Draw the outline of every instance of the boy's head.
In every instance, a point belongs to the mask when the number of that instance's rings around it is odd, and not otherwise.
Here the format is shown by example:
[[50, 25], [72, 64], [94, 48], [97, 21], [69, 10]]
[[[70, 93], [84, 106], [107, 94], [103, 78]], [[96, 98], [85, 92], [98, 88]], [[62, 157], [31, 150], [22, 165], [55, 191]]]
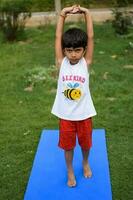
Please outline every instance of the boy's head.
[[62, 37], [62, 49], [69, 48], [74, 48], [83, 47], [84, 51], [87, 45], [87, 42], [88, 38], [86, 32], [85, 32], [82, 30], [78, 28], [72, 28], [70, 29], [65, 32], [64, 33]]
[[76, 28], [72, 28], [68, 30], [63, 34], [62, 41], [62, 47], [64, 54], [69, 60], [71, 64], [75, 64], [78, 63], [79, 60], [83, 57], [86, 50], [87, 42], [87, 35], [83, 30]]

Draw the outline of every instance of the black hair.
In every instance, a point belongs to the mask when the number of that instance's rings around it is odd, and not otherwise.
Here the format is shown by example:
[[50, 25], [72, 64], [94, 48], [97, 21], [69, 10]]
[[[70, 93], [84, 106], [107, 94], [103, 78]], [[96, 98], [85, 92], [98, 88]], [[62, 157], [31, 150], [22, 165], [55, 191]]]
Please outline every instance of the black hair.
[[87, 45], [87, 42], [88, 38], [86, 32], [85, 32], [82, 30], [78, 28], [72, 28], [70, 29], [69, 29], [65, 32], [64, 33], [62, 37], [62, 49], [67, 48], [72, 48], [70, 47], [74, 48], [83, 47], [85, 49]]

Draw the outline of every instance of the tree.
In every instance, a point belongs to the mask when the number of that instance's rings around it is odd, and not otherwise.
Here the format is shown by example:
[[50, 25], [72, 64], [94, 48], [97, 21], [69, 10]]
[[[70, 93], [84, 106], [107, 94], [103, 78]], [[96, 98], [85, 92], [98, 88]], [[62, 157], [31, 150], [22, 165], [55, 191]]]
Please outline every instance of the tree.
[[32, 0], [1, 0], [0, 7], [0, 27], [5, 37], [8, 41], [14, 41], [17, 37], [18, 34], [24, 30], [26, 19], [31, 16], [31, 12], [30, 11], [32, 4]]
[[59, 13], [61, 10], [61, 0], [55, 0], [55, 9], [56, 13]]

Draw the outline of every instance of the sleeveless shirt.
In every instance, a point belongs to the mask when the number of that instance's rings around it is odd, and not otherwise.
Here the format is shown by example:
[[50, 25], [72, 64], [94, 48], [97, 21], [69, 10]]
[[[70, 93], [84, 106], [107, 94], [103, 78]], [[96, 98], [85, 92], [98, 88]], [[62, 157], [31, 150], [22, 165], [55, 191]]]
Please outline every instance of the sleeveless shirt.
[[64, 58], [61, 65], [59, 74], [57, 90], [55, 100], [52, 109], [51, 113], [60, 118], [68, 120], [75, 121], [83, 120], [96, 115], [96, 111], [94, 107], [90, 92], [89, 85], [89, 72], [87, 66], [86, 60], [82, 57], [77, 64], [71, 65], [67, 57], [64, 57]]

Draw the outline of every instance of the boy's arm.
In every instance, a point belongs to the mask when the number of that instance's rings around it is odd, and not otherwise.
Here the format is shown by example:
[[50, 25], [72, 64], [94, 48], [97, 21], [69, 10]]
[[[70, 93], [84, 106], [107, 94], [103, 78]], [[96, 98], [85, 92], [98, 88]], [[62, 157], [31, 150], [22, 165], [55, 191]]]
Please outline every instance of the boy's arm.
[[69, 13], [72, 14], [76, 13], [78, 10], [79, 9], [75, 6], [71, 6], [73, 7], [67, 7], [62, 10], [59, 16], [56, 29], [55, 42], [55, 48], [56, 64], [58, 66], [60, 66], [62, 61], [64, 57], [63, 51], [62, 48], [62, 39], [64, 24], [65, 19]]
[[60, 65], [63, 59], [64, 55], [63, 56], [62, 45], [62, 37], [64, 25], [65, 17], [65, 11], [64, 14], [62, 9], [60, 16], [59, 14], [59, 16], [56, 29], [55, 42], [55, 48], [56, 64], [57, 66], [61, 66]]
[[88, 9], [81, 7], [80, 6], [80, 11], [84, 13], [86, 22], [87, 34], [88, 38], [87, 47], [85, 54], [85, 56], [84, 56], [88, 65], [90, 65], [92, 63], [93, 55], [93, 48], [94, 44], [93, 40], [94, 34], [93, 29], [93, 25], [92, 18]]

